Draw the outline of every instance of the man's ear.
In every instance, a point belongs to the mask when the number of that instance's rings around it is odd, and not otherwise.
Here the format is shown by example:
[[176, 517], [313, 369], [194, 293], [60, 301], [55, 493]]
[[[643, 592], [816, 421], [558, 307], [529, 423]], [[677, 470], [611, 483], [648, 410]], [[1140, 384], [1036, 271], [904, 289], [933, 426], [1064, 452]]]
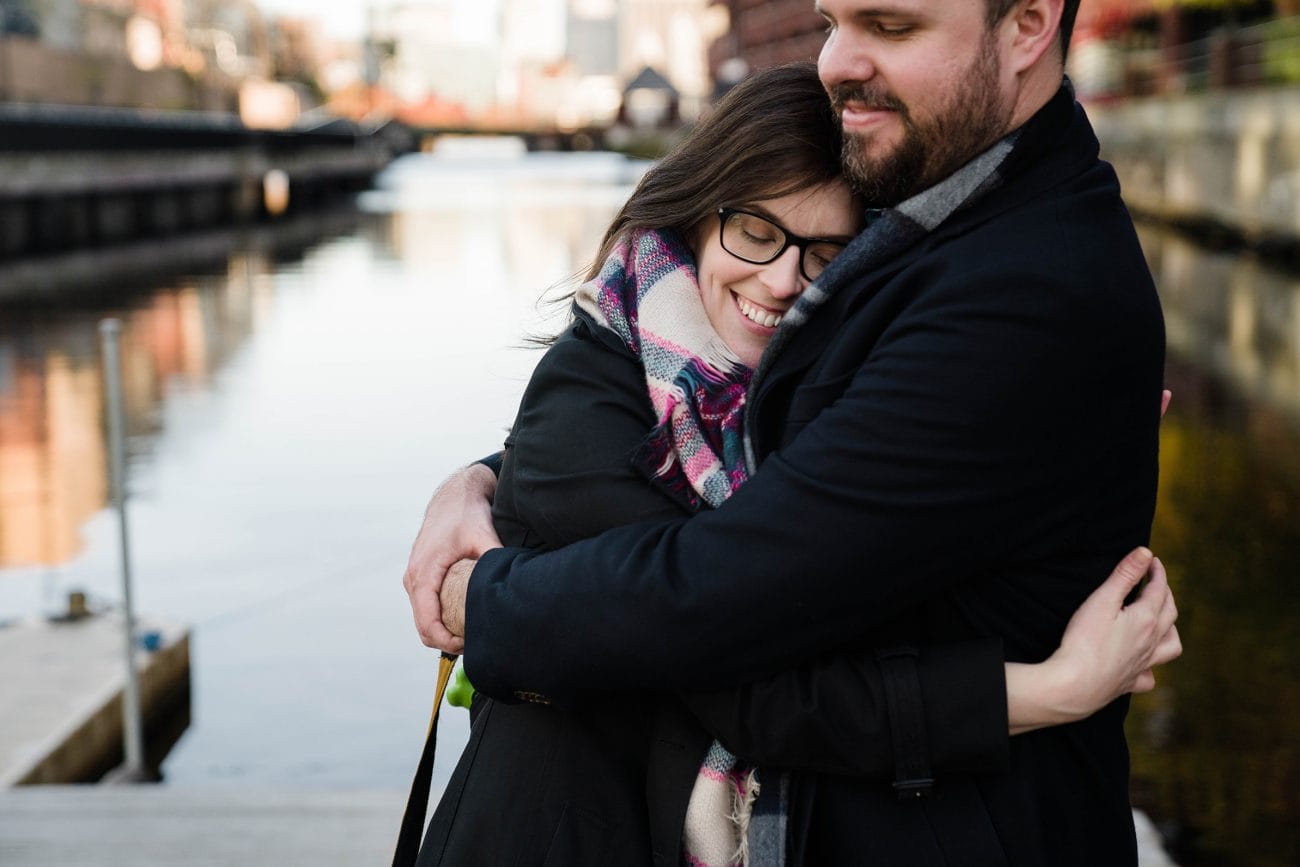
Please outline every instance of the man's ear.
[[1008, 71], [1017, 74], [1030, 70], [1053, 51], [1059, 61], [1062, 57], [1059, 47], [1059, 30], [1063, 7], [1063, 0], [1020, 0], [1011, 10], [1000, 26], [1009, 42]]

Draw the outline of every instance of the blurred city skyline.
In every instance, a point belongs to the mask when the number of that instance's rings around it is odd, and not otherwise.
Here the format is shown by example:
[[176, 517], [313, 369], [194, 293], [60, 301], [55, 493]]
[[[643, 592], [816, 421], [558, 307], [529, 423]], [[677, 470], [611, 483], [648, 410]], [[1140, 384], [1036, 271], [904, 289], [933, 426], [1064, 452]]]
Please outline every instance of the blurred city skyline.
[[[326, 4], [289, 0], [0, 0], [0, 102], [237, 112], [249, 127], [282, 128], [331, 116], [378, 122], [392, 117], [414, 126], [568, 130], [624, 123], [674, 126], [697, 115], [714, 88], [709, 49], [730, 25], [728, 9], [709, 0], [351, 0]], [[815, 18], [810, 4], [800, 1], [797, 13]]]
[[[373, 0], [328, 0], [327, 4], [316, 0], [256, 0], [262, 10], [272, 16], [285, 16], [317, 22], [323, 33], [334, 39], [362, 41], [366, 34], [367, 18], [372, 8], [385, 4], [377, 3]], [[452, 0], [465, 9], [465, 14], [480, 18], [489, 23], [497, 13], [501, 0]], [[426, 6], [435, 4], [440, 0], [402, 0], [403, 5]]]

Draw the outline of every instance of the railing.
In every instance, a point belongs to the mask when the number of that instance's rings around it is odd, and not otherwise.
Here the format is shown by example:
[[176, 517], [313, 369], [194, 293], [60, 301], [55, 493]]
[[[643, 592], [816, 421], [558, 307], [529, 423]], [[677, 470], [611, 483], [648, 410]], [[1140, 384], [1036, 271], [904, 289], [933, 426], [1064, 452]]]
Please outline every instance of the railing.
[[1100, 41], [1078, 46], [1073, 52], [1071, 69], [1081, 94], [1095, 98], [1150, 95], [1161, 93], [1186, 93], [1244, 87], [1300, 85], [1300, 15], [1239, 27], [1226, 27], [1204, 38], [1171, 46], [1158, 46], [1153, 35], [1130, 35], [1123, 41]]

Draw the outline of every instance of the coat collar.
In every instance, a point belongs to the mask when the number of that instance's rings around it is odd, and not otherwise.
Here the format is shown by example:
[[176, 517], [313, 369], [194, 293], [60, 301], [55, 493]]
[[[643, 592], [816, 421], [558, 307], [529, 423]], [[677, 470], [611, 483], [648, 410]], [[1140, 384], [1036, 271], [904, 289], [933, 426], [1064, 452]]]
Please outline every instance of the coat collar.
[[[1005, 179], [1003, 184], [965, 210], [958, 212], [919, 243], [900, 256], [863, 275], [829, 299], [792, 338], [775, 363], [771, 373], [752, 400], [760, 403], [778, 383], [800, 376], [815, 362], [850, 308], [864, 303], [888, 283], [889, 279], [949, 240], [1038, 196], [1050, 188], [1096, 164], [1099, 150], [1097, 139], [1067, 80], [1049, 102], [1023, 126], [1017, 144], [1000, 169]], [[771, 443], [760, 445], [760, 451], [770, 447]]]

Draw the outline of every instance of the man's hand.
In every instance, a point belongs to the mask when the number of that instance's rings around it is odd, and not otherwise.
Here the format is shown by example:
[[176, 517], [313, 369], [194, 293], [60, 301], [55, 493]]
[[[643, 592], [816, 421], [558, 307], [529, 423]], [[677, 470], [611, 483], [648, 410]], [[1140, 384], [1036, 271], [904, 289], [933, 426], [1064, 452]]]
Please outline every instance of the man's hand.
[[[412, 548], [403, 582], [409, 597], [418, 633], [424, 645], [452, 653], [461, 653], [464, 641], [448, 629], [444, 622], [439, 595], [448, 569], [459, 560], [476, 560], [485, 550], [502, 546], [491, 521], [491, 500], [495, 492], [496, 478], [490, 469], [480, 464], [472, 464], [449, 477], [436, 491], [426, 509], [424, 520]], [[459, 631], [463, 631], [464, 587], [460, 594]]]

